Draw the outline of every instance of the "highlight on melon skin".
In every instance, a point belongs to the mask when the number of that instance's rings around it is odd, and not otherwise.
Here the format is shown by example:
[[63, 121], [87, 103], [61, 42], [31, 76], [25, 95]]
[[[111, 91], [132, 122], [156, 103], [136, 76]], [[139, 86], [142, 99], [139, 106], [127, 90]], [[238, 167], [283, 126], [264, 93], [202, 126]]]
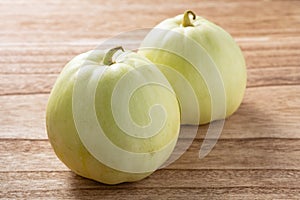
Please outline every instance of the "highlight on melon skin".
[[239, 107], [242, 101], [245, 91], [247, 79], [246, 66], [244, 57], [239, 47], [230, 34], [219, 26], [194, 13], [193, 11], [188, 10], [182, 14], [165, 20], [161, 22], [148, 33], [140, 45], [138, 53], [146, 57], [156, 65], [157, 65], [167, 78], [174, 90], [180, 103], [181, 113], [181, 124], [191, 124], [193, 125], [206, 124], [213, 121], [227, 118], [235, 112]]
[[144, 57], [131, 51], [126, 51], [119, 46], [106, 51], [100, 50], [93, 50], [77, 56], [66, 65], [59, 76], [51, 92], [48, 102], [46, 116], [47, 131], [50, 143], [59, 159], [74, 172], [84, 177], [108, 184], [115, 184], [140, 180], [148, 176], [160, 167], [170, 156], [176, 144], [180, 126], [180, 116], [179, 105], [175, 94], [167, 79], [154, 64]]

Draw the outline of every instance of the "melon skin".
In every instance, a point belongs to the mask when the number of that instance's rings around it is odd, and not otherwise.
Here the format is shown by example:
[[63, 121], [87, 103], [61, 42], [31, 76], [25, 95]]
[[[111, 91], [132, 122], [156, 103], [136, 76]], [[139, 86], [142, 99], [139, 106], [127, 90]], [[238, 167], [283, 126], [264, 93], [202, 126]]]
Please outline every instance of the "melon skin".
[[[171, 154], [176, 144], [180, 126], [180, 119], [179, 106], [174, 92], [168, 82], [164, 77], [159, 70], [155, 70], [152, 66], [147, 71], [165, 80], [161, 80], [166, 87], [160, 87], [157, 85], [146, 85], [136, 90], [129, 102], [129, 110], [132, 118], [138, 124], [142, 126], [150, 123], [149, 110], [154, 102], [163, 105], [167, 115], [167, 117], [164, 125], [156, 135], [148, 138], [139, 138], [133, 137], [119, 128], [114, 119], [110, 105], [112, 94], [118, 81], [124, 77], [129, 72], [133, 71], [133, 77], [137, 76], [146, 79], [143, 75], [144, 71], [134, 70], [140, 66], [145, 66], [153, 65], [150, 61], [132, 52], [126, 54], [117, 58], [116, 63], [110, 66], [104, 66], [103, 61], [106, 51], [94, 50], [77, 56], [66, 65], [59, 76], [51, 92], [48, 102], [46, 114], [46, 123], [48, 138], [58, 158], [69, 168], [78, 175], [107, 184], [116, 184], [124, 182], [131, 182], [140, 180], [152, 174]], [[96, 92], [94, 97], [97, 120], [103, 129], [105, 135], [111, 142], [115, 146], [129, 152], [140, 153], [144, 153], [146, 160], [137, 160], [136, 163], [130, 163], [130, 154], [126, 157], [118, 157], [112, 152], [107, 151], [97, 152], [93, 152], [93, 147], [83, 142], [82, 138], [79, 134], [89, 134], [88, 130], [84, 133], [78, 133], [78, 125], [74, 117], [74, 98], [75, 84], [78, 84], [80, 70], [84, 70], [83, 80], [92, 83], [98, 74], [94, 71], [100, 68], [106, 68], [96, 86]], [[119, 160], [113, 166], [109, 166], [112, 161], [108, 160], [100, 160], [96, 157], [103, 155], [109, 158], [110, 153], [112, 160]], [[123, 170], [128, 166], [133, 169], [140, 166], [146, 170], [137, 169], [136, 172]], [[143, 163], [154, 163], [150, 171]], [[102, 146], [103, 141], [97, 141], [97, 138], [90, 139], [96, 141]], [[83, 123], [89, 126], [88, 121]], [[89, 90], [88, 84], [85, 90]]]

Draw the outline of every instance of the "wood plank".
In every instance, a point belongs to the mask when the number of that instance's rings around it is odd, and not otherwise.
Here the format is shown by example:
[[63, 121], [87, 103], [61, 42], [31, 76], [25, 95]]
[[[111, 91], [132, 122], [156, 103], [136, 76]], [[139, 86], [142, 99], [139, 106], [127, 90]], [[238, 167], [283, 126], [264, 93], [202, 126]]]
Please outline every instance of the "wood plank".
[[248, 69], [247, 74], [248, 75], [247, 80], [247, 87], [258, 87], [262, 86], [289, 85], [300, 85], [300, 66], [289, 67], [287, 66], [285, 67], [273, 67], [263, 68], [265, 69], [258, 68]]
[[1, 155], [0, 159], [1, 165], [6, 168], [2, 168], [0, 171], [12, 172], [13, 171], [46, 171], [63, 170], [67, 170], [66, 166], [61, 163], [54, 153], [49, 142], [45, 140], [46, 141], [33, 141], [7, 140], [0, 140], [1, 145], [0, 147]]
[[[54, 73], [58, 74], [66, 63], [75, 56], [86, 51], [93, 49], [102, 44], [103, 45], [102, 49], [115, 46], [116, 43], [130, 49], [139, 47], [138, 46], [144, 35], [139, 33], [132, 33], [134, 36], [126, 35], [121, 37], [121, 42], [113, 41], [104, 43], [100, 40], [90, 40], [79, 42], [67, 43], [35, 43], [28, 45], [22, 45], [22, 43], [10, 44], [0, 43], [0, 74], [45, 74]], [[299, 67], [300, 59], [300, 37], [294, 38], [281, 38], [278, 42], [278, 38], [250, 38], [245, 37], [236, 39], [243, 51], [246, 61], [248, 70], [255, 68], [259, 69], [271, 67]], [[131, 42], [127, 41], [131, 38]]]
[[[258, 138], [262, 137], [289, 138], [300, 138], [300, 115], [300, 85], [293, 86], [288, 86], [265, 87], [251, 88], [247, 88], [245, 96], [242, 105], [234, 115], [227, 119], [220, 138]], [[14, 138], [37, 139], [47, 139], [45, 128], [45, 112], [48, 96], [48, 94], [39, 94], [37, 95], [16, 95], [0, 96], [0, 138]], [[209, 125], [197, 127], [188, 126], [182, 128], [183, 134], [190, 135], [195, 131], [198, 131], [197, 138], [203, 138]]]
[[[295, 36], [299, 35], [300, 27], [294, 25], [299, 22], [298, 0], [291, 3], [288, 1], [223, 2], [219, 1], [217, 7], [215, 2], [208, 1], [200, 3], [195, 0], [191, 1], [187, 4], [179, 0], [173, 1], [146, 1], [142, 2], [126, 1], [119, 2], [117, 7], [113, 2], [108, 2], [99, 4], [90, 2], [74, 1], [72, 5], [58, 1], [53, 3], [48, 1], [41, 3], [32, 0], [30, 4], [23, 4], [20, 2], [13, 6], [7, 3], [0, 4], [0, 18], [3, 23], [0, 33], [0, 41], [30, 42], [35, 41], [70, 41], [91, 38], [99, 38], [108, 37], [127, 30], [144, 27], [151, 27], [167, 17], [171, 17], [180, 13], [188, 9], [192, 9], [197, 13], [202, 15], [226, 28], [231, 33], [235, 36], [241, 35], [248, 36], [284, 35]], [[159, 4], [165, 5], [154, 10], [152, 8]], [[124, 21], [118, 19], [125, 19], [130, 22], [135, 23], [124, 23]], [[253, 14], [253, 10], [259, 10], [255, 16]], [[32, 9], [32, 5], [36, 6], [40, 9]], [[17, 16], [21, 16], [17, 21], [13, 18]], [[39, 37], [35, 36], [37, 29], [39, 33]], [[82, 13], [83, 10], [88, 10], [89, 12]], [[110, 23], [102, 23], [109, 20]], [[174, 9], [164, 9], [170, 7]], [[71, 9], [65, 9], [66, 6]], [[236, 14], [239, 13], [238, 18]]]
[[295, 66], [299, 68], [300, 58], [300, 45], [299, 48], [295, 50], [278, 50], [260, 51], [258, 50], [244, 53], [247, 65], [250, 69], [252, 68], [256, 68], [261, 69], [267, 67], [272, 67], [291, 66]]
[[[28, 74], [0, 74], [0, 95], [18, 95], [39, 94], [50, 93], [51, 90], [59, 74]], [[258, 68], [248, 69], [247, 73], [248, 73], [247, 87], [273, 86], [284, 85], [300, 85], [300, 67], [272, 67], [270, 68], [260, 69]]]
[[49, 94], [58, 76], [57, 74], [49, 74], [45, 75], [41, 74], [21, 74], [17, 75], [11, 74], [8, 74], [4, 75], [0, 75], [0, 94], [1, 96], [8, 95], [18, 95], [39, 94]]
[[6, 192], [0, 192], [0, 197], [4, 195], [5, 198], [20, 199], [25, 199], [23, 198], [44, 200], [53, 199], [63, 199], [61, 200], [70, 199], [111, 199], [126, 200], [130, 199], [134, 200], [165, 199], [171, 200], [180, 199], [186, 199], [187, 197], [191, 200], [207, 199], [222, 200], [227, 199], [234, 200], [249, 199], [266, 200], [281, 199], [298, 200], [300, 196], [299, 194], [300, 190], [297, 188], [274, 188], [240, 187], [212, 188], [206, 188], [196, 189], [192, 187], [190, 188], [185, 188], [167, 189], [163, 188], [153, 189], [150, 188], [144, 189], [129, 188], [116, 190], [112, 189], [97, 190], [99, 189], [87, 189], [53, 190], [43, 191], [37, 190]]
[[[199, 159], [199, 150], [203, 140], [201, 139], [195, 139], [186, 152], [177, 160], [170, 165], [165, 167], [167, 169], [185, 169], [183, 170], [196, 169], [269, 169], [300, 170], [300, 139], [284, 139], [261, 138], [257, 139], [219, 139], [216, 145], [209, 155], [202, 159]], [[53, 151], [50, 144], [47, 140], [10, 140], [1, 139], [0, 142], [0, 172], [31, 171], [64, 171], [68, 169], [58, 160]], [[189, 140], [185, 139], [181, 141], [189, 143]]]
[[19, 95], [15, 96], [13, 95], [11, 96], [0, 96], [0, 127], [1, 138], [31, 138], [40, 139], [47, 138], [45, 127], [45, 112], [48, 96], [49, 95]]
[[0, 191], [5, 191], [9, 193], [14, 193], [24, 191], [44, 191], [46, 192], [50, 190], [69, 190], [73, 189], [82, 190], [100, 190], [111, 189], [115, 190], [135, 188], [136, 189], [143, 189], [151, 188], [155, 189], [160, 188], [190, 188], [192, 185], [194, 189], [209, 188], [245, 187], [267, 188], [271, 189], [274, 188], [286, 188], [291, 187], [300, 189], [300, 171], [294, 170], [210, 170], [171, 170], [163, 169], [155, 172], [149, 177], [138, 182], [119, 184], [120, 185], [111, 186], [103, 184], [81, 177], [70, 171], [50, 172], [39, 171], [27, 172], [0, 172], [1, 180]]

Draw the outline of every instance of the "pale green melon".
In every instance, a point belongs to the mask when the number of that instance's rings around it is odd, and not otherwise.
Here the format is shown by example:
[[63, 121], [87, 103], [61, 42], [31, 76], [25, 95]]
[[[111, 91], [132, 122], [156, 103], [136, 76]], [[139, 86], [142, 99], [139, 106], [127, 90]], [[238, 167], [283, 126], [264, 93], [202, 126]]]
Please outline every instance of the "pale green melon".
[[[180, 15], [163, 21], [153, 28], [145, 38], [140, 47], [138, 53], [145, 56], [159, 67], [168, 79], [178, 97], [181, 108], [181, 124], [204, 124], [216, 120], [226, 118], [235, 112], [241, 103], [245, 92], [247, 75], [246, 74], [246, 64], [242, 52], [232, 37], [224, 30], [220, 27], [201, 17], [196, 15], [191, 11], [186, 11], [184, 15]], [[194, 19], [189, 19], [191, 15]]]
[[96, 50], [87, 52], [76, 57], [67, 64], [59, 76], [51, 93], [47, 107], [46, 120], [48, 136], [52, 146], [59, 159], [74, 172], [85, 177], [108, 184], [136, 181], [145, 178], [161, 166], [169, 157], [176, 143], [180, 126], [180, 118], [179, 107], [176, 96], [167, 80], [159, 70], [147, 59], [133, 52], [126, 51], [122, 52], [116, 48], [107, 52]]

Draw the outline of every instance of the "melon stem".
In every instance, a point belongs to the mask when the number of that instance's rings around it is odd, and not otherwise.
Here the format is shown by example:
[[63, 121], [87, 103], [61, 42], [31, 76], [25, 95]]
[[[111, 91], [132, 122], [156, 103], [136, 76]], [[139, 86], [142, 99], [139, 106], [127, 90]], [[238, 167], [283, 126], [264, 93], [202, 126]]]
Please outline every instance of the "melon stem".
[[109, 50], [108, 51], [105, 55], [103, 60], [103, 64], [106, 65], [110, 66], [111, 65], [115, 63], [112, 58], [113, 58], [113, 56], [117, 51], [122, 50], [124, 53], [124, 50], [122, 46], [118, 46]]
[[195, 26], [191, 23], [190, 19], [190, 15], [192, 15], [192, 19], [195, 20], [196, 18], [196, 14], [190, 10], [186, 10], [188, 11], [185, 11], [183, 16], [182, 25], [184, 27], [191, 26]]

